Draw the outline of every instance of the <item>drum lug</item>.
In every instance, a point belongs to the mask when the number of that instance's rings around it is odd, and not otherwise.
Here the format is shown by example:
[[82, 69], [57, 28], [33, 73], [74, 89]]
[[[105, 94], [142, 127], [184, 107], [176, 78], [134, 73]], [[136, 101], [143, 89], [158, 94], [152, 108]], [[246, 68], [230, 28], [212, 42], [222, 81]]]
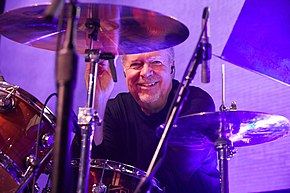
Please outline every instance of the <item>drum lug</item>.
[[47, 149], [48, 148], [52, 147], [52, 145], [54, 141], [54, 135], [46, 133], [42, 135], [41, 140], [41, 145], [42, 147]]
[[0, 112], [5, 113], [3, 112], [8, 112], [13, 109], [15, 108], [15, 101], [13, 97], [12, 97], [13, 95], [19, 87], [20, 86], [13, 86], [9, 88], [7, 88], [7, 91], [11, 90], [8, 94], [4, 95], [1, 95], [0, 98]]
[[40, 188], [38, 184], [35, 184], [34, 187], [34, 192], [38, 193], [40, 190]]
[[29, 155], [25, 158], [25, 164], [27, 168], [31, 166], [32, 167], [37, 167], [39, 164], [38, 160], [36, 159], [35, 155], [31, 154]]
[[7, 97], [9, 96], [1, 96], [0, 101], [0, 112], [3, 113], [8, 112], [15, 108], [15, 101], [13, 97], [11, 96]]
[[93, 184], [92, 191], [92, 193], [106, 193], [107, 189], [107, 186], [105, 184], [101, 183], [97, 184], [99, 185]]

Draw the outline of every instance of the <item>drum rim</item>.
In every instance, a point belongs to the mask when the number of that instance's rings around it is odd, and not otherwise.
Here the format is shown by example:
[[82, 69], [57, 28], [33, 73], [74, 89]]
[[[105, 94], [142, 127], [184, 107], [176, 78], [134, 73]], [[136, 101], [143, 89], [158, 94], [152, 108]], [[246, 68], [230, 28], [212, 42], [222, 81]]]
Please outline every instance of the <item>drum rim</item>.
[[[22, 101], [23, 101], [35, 110], [40, 114], [44, 105], [44, 104], [31, 94], [23, 89], [19, 86], [16, 90], [15, 95]], [[56, 119], [52, 111], [46, 106], [45, 105], [43, 116], [48, 123], [55, 129], [56, 127]], [[16, 85], [9, 83], [5, 81], [1, 81], [0, 84], [0, 91], [6, 92], [6, 93], [8, 92], [7, 89], [8, 88], [15, 86], [17, 86]], [[7, 87], [5, 87], [1, 86], [3, 85]]]
[[8, 156], [0, 150], [0, 166], [7, 172], [11, 175], [15, 182], [19, 185], [21, 181], [22, 177], [21, 178], [22, 172], [22, 170], [17, 166], [19, 165], [15, 164], [13, 160], [11, 160], [9, 156]]
[[[138, 179], [142, 179], [141, 178], [146, 176], [146, 172], [138, 168], [131, 165], [122, 163], [117, 161], [115, 161], [108, 159], [91, 159], [90, 166], [91, 168], [102, 169], [104, 169], [95, 163], [101, 162], [103, 165], [106, 161], [108, 163], [118, 164], [119, 167], [117, 168], [111, 169], [113, 168], [106, 167], [105, 170], [119, 172]], [[153, 177], [151, 182], [153, 186], [161, 190], [163, 186], [157, 178]], [[79, 158], [77, 159], [72, 159], [71, 161], [71, 165], [74, 167], [79, 167], [80, 163], [80, 159]], [[126, 170], [120, 169], [120, 165], [124, 167], [125, 165], [125, 167], [134, 169], [133, 172], [128, 172], [128, 170]]]
[[[121, 173], [135, 178], [140, 180], [143, 176], [144, 178], [146, 174], [146, 172], [138, 168], [131, 165], [122, 163], [117, 161], [115, 161], [108, 159], [91, 159], [90, 166], [90, 168], [101, 169], [103, 169], [104, 168], [99, 166], [101, 165], [91, 165], [93, 164], [100, 163], [100, 161], [103, 165], [105, 162], [113, 164], [118, 164], [122, 166], [125, 166], [129, 168], [133, 168], [133, 169], [138, 171], [136, 175], [136, 172], [135, 175], [132, 173], [128, 173], [128, 171], [124, 171], [120, 169], [113, 169], [106, 167], [105, 170], [108, 171], [120, 172]], [[160, 192], [165, 192], [165, 187], [161, 184], [159, 180], [154, 177], [151, 179], [151, 183], [152, 187], [156, 188]], [[74, 167], [79, 167], [80, 165], [80, 160], [79, 158], [75, 158], [71, 160], [71, 166]]]
[[[120, 172], [133, 177], [140, 179], [146, 175], [146, 172], [138, 168], [131, 165], [107, 159], [91, 159], [90, 166], [92, 168], [103, 169], [103, 168], [106, 170]], [[79, 167], [80, 161], [80, 159], [72, 159], [71, 163], [73, 167]], [[106, 167], [104, 168], [104, 166], [106, 163]], [[116, 166], [118, 167], [115, 167]]]

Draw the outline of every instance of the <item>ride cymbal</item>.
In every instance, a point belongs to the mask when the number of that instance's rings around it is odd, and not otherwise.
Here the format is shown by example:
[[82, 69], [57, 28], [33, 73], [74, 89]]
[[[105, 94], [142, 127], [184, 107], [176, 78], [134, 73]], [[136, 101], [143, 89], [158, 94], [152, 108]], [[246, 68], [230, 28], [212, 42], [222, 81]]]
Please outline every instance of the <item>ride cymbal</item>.
[[[105, 4], [83, 3], [78, 4], [80, 10], [80, 14], [76, 30], [76, 49], [78, 53], [83, 54], [89, 47], [89, 42], [88, 35], [91, 31], [86, 26], [87, 19], [91, 19], [96, 22], [99, 22], [100, 26], [97, 38], [93, 44], [95, 49], [99, 49], [105, 52], [114, 52], [115, 49], [120, 54], [132, 54], [153, 51], [171, 47], [181, 43], [187, 39], [189, 31], [185, 25], [171, 17], [166, 16], [159, 13], [143, 9], [126, 6]], [[58, 31], [57, 21], [49, 21], [45, 19], [44, 12], [49, 4], [35, 5], [12, 10], [0, 15], [0, 33], [11, 40], [24, 44], [39, 48], [50, 50], [57, 50], [57, 38], [59, 33], [65, 33], [66, 29], [66, 22], [68, 18], [67, 14], [68, 10], [68, 3], [64, 7], [64, 27]]]
[[[215, 142], [219, 135], [220, 134], [233, 143], [237, 147], [259, 144], [275, 140], [288, 134], [290, 126], [290, 123], [288, 119], [282, 116], [258, 112], [244, 111], [227, 111], [225, 112], [205, 112], [179, 117], [176, 123], [171, 130], [169, 141], [169, 143], [185, 146], [195, 146]], [[162, 127], [157, 129], [157, 135], [160, 136], [163, 131]]]

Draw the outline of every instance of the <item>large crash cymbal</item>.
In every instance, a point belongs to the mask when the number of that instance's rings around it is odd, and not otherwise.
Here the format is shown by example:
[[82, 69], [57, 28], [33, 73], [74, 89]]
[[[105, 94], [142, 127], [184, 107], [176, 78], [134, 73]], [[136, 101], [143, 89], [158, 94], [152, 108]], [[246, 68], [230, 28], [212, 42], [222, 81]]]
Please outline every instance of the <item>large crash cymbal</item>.
[[[289, 120], [282, 116], [258, 112], [244, 111], [228, 111], [224, 112], [209, 112], [193, 114], [178, 118], [177, 122], [172, 129], [170, 135], [169, 143], [185, 146], [194, 146], [206, 144], [212, 144], [218, 137], [219, 132], [221, 128], [224, 128], [223, 135], [227, 139], [231, 141], [237, 147], [259, 144], [275, 140], [288, 134], [290, 126]], [[157, 131], [157, 136], [161, 134], [163, 129], [159, 128]]]
[[[77, 52], [81, 54], [85, 52], [89, 47], [88, 30], [85, 25], [87, 18], [91, 18], [95, 21], [100, 21], [100, 28], [98, 34], [98, 41], [94, 41], [94, 49], [100, 49], [106, 52], [114, 52], [114, 48], [121, 54], [129, 54], [147, 52], [168, 48], [177, 45], [187, 39], [189, 32], [186, 26], [178, 21], [172, 18], [153, 11], [125, 6], [105, 4], [83, 3], [79, 3], [80, 15], [77, 26], [76, 45]], [[51, 22], [44, 18], [44, 12], [49, 4], [43, 5], [35, 5], [12, 10], [5, 13], [0, 16], [0, 33], [11, 40], [24, 44], [39, 48], [50, 50], [56, 50], [57, 36], [60, 33], [65, 33], [66, 26], [59, 33], [57, 30], [57, 21]], [[66, 4], [63, 12], [67, 14], [68, 5]], [[68, 16], [64, 14], [65, 22]]]

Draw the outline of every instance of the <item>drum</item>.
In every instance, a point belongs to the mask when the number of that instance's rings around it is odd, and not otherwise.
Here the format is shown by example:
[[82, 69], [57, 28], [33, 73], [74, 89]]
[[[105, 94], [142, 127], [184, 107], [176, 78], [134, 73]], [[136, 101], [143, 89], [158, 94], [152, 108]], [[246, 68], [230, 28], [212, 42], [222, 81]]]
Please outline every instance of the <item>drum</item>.
[[[132, 166], [114, 161], [108, 160], [96, 159], [91, 160], [88, 192], [97, 193], [133, 193], [135, 190], [141, 178], [145, 176], [145, 172], [139, 169]], [[160, 184], [158, 180], [154, 178], [151, 182], [152, 189], [151, 190], [152, 193], [161, 193], [165, 191]], [[72, 166], [75, 172], [75, 184], [77, 184], [77, 176], [79, 165], [79, 160], [76, 159], [72, 161]]]
[[[0, 82], [0, 192], [6, 193], [15, 192], [19, 186], [21, 181], [25, 176], [26, 171], [30, 163], [41, 163], [40, 167], [49, 162], [51, 155], [53, 138], [55, 130], [55, 118], [50, 110], [42, 104], [34, 97], [22, 89], [17, 86], [12, 85], [6, 82]], [[42, 109], [43, 111], [42, 121], [40, 121]]]

